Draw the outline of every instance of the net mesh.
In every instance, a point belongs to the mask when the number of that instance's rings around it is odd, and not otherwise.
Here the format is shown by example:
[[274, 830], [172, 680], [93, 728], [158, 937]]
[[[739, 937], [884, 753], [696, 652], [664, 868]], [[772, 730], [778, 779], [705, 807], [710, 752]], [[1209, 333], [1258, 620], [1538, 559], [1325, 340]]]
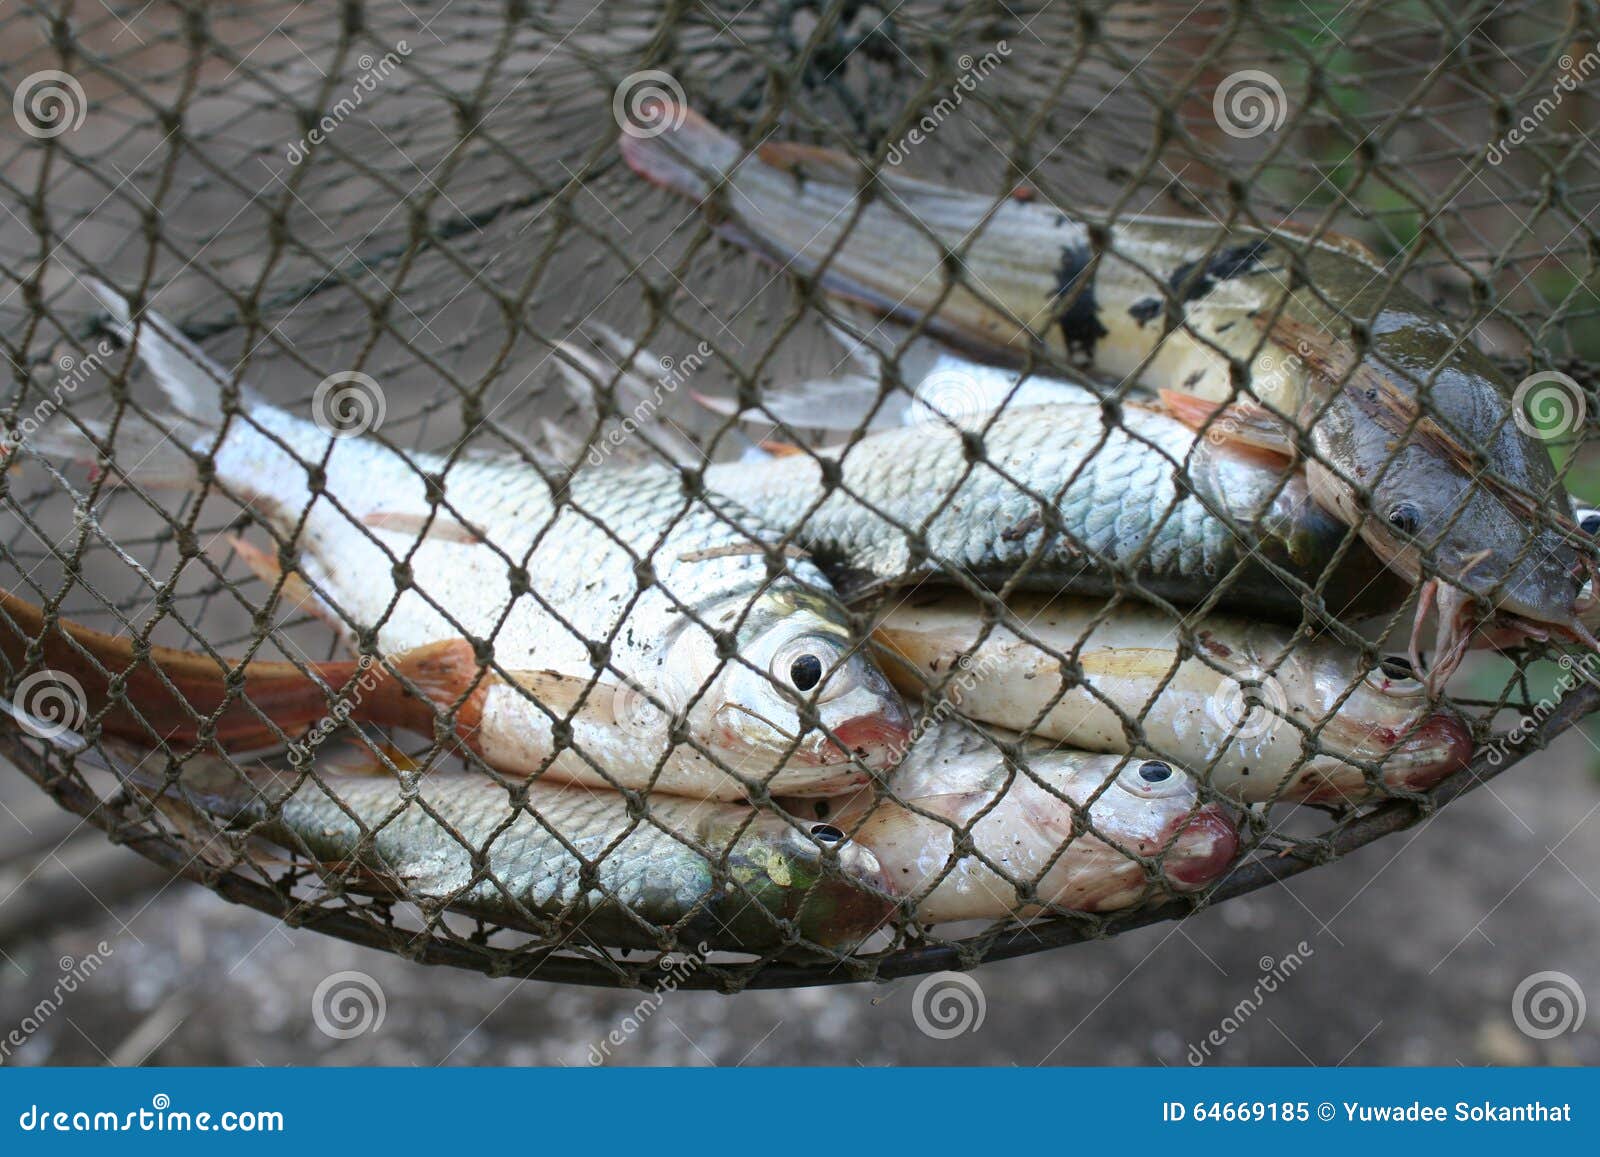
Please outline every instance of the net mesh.
[[[755, 433], [809, 448], [864, 436], [797, 428], [766, 404], [784, 385], [838, 375], [849, 363], [827, 322], [852, 322], [809, 276], [761, 262], [716, 236], [708, 214], [630, 173], [616, 146], [632, 102], [666, 90], [745, 143], [782, 140], [843, 150], [877, 172], [913, 176], [1008, 201], [1094, 209], [1108, 225], [1150, 215], [1360, 240], [1381, 262], [1383, 286], [1410, 288], [1516, 381], [1554, 370], [1577, 382], [1579, 419], [1548, 442], [1568, 490], [1597, 499], [1581, 415], [1600, 357], [1591, 334], [1599, 178], [1593, 141], [1600, 20], [1588, 3], [902, 3], [810, 2], [186, 4], [11, 5], [0, 18], [0, 65], [15, 114], [0, 141], [0, 330], [13, 380], [3, 411], [12, 448], [47, 426], [157, 415], [148, 379], [84, 286], [92, 274], [173, 320], [229, 373], [293, 415], [311, 413], [330, 374], [377, 382], [384, 416], [370, 434], [392, 448], [515, 457], [570, 503], [570, 476], [655, 462], [682, 470], [687, 510], [705, 497], [703, 467], [747, 452], [749, 425], [695, 405], [690, 394], [736, 399], [764, 422]], [[237, 543], [293, 550], [251, 503], [209, 487], [204, 500], [127, 483], [117, 451], [106, 469], [81, 470], [47, 454], [16, 453], [4, 478], [6, 588], [45, 611], [37, 630], [10, 613], [0, 627], [22, 646], [4, 673], [11, 694], [40, 669], [63, 618], [148, 646], [295, 664], [349, 657], [351, 642], [281, 582], [263, 583]], [[1080, 912], [988, 859], [1016, 894], [1013, 913], [949, 926], [917, 919], [918, 895], [888, 894], [885, 926], [865, 940], [825, 945], [775, 916], [770, 946], [724, 945], [680, 984], [719, 988], [843, 982], [958, 967], [1117, 932], [1268, 885], [1407, 826], [1577, 724], [1597, 703], [1586, 664], [1537, 645], [1472, 663], [1451, 688], [1480, 752], [1469, 769], [1424, 793], [1385, 786], [1376, 766], [1366, 804], [1243, 809], [1238, 865], [1197, 893], [1179, 897], [1162, 882], [1163, 850], [1140, 859], [1152, 902], [1125, 911]], [[702, 937], [635, 912], [622, 948], [587, 929], [579, 911], [506, 920], [414, 901], [402, 880], [372, 881], [368, 856], [333, 865], [265, 829], [129, 790], [23, 728], [8, 728], [9, 756], [62, 803], [131, 846], [234, 900], [353, 941], [486, 972], [609, 985], [657, 984]], [[961, 680], [997, 627], [989, 626], [921, 698], [943, 717], [964, 715]], [[454, 702], [435, 710], [433, 744], [515, 794], [518, 782], [460, 745]], [[1403, 650], [1411, 615], [1398, 609], [1374, 625], [1331, 627], [1367, 653]], [[156, 712], [145, 744], [176, 768], [223, 752], [208, 736], [182, 744]], [[1073, 358], [1038, 349], [1027, 368], [1134, 401], [1128, 382], [1095, 382]], [[911, 394], [903, 334], [866, 388], [883, 400]], [[951, 822], [941, 881], [977, 857], [972, 816]], [[1326, 727], [1267, 700], [1262, 709], [1303, 734], [1303, 763], [1326, 750]], [[627, 797], [628, 825], [681, 832], [644, 789]], [[959, 560], [941, 559], [946, 576], [995, 616], [1001, 605]], [[1015, 783], [1030, 778], [1030, 752], [995, 738], [995, 758]], [[589, 879], [623, 834], [591, 844], [564, 832]], [[857, 632], [908, 597], [897, 590], [855, 601]], [[456, 898], [495, 883], [486, 847], [475, 851]], [[1087, 810], [1069, 808], [1061, 851], [1098, 833]], [[653, 389], [647, 422], [620, 369], [631, 357]], [[1090, 643], [1088, 631], [1070, 647], [1044, 646], [1060, 680]], [[75, 723], [96, 748], [109, 707], [88, 701]], [[726, 858], [710, 855], [717, 888], [744, 889]], [[1143, 749], [1145, 715], [1121, 714], [1129, 745]], [[129, 694], [130, 673], [104, 669], [113, 699]], [[976, 461], [1001, 462], [977, 437]], [[327, 688], [331, 714], [349, 685]], [[754, 811], [780, 810], [759, 790]], [[1128, 599], [1099, 599], [1108, 617]]]

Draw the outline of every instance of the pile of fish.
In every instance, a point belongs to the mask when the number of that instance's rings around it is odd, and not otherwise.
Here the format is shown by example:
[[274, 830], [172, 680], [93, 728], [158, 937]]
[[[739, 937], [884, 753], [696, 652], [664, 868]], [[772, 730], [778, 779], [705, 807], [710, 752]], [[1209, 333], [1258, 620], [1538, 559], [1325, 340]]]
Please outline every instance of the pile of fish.
[[[785, 434], [691, 475], [659, 458], [560, 471], [533, 457], [400, 452], [369, 436], [341, 436], [264, 401], [161, 319], [98, 281], [91, 288], [166, 398], [157, 419], [128, 408], [114, 427], [61, 421], [27, 445], [34, 454], [99, 463], [151, 493], [215, 493], [250, 509], [272, 542], [233, 544], [273, 595], [322, 618], [354, 657], [334, 662], [231, 660], [104, 635], [5, 595], [0, 646], [15, 671], [38, 663], [77, 679], [91, 701], [92, 749], [70, 734], [57, 744], [106, 765], [139, 797], [288, 851], [343, 889], [612, 947], [703, 941], [718, 949], [776, 954], [861, 944], [886, 927], [1123, 908], [1215, 884], [1238, 856], [1235, 808], [1299, 802], [1339, 807], [1427, 789], [1469, 761], [1473, 729], [1439, 694], [1470, 646], [1556, 639], [1597, 646], [1584, 623], [1594, 554], [1543, 448], [1513, 421], [1511, 393], [1490, 363], [1356, 244], [1155, 218], [1096, 225], [1027, 198], [993, 199], [881, 172], [809, 145], [744, 145], [681, 107], [657, 134], [623, 135], [625, 162], [646, 179], [704, 206], [717, 231], [900, 336], [840, 377], [769, 391], [756, 411], [705, 398], [731, 424], [762, 419]], [[629, 344], [598, 329], [558, 350], [564, 373], [590, 391], [642, 389]], [[1408, 653], [1382, 655], [1346, 624], [1399, 610], [1417, 601]], [[1040, 354], [1066, 358], [1100, 389], [1027, 372]], [[420, 764], [374, 728], [436, 740]], [[954, 408], [935, 388], [954, 368], [969, 389]], [[1437, 612], [1435, 658], [1421, 651]]]

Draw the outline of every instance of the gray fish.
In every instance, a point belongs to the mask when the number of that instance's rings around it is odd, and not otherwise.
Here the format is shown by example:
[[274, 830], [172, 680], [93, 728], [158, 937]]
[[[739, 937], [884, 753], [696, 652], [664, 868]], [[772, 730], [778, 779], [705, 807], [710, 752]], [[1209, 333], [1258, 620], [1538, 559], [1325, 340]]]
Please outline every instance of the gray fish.
[[204, 752], [186, 760], [170, 784], [167, 760], [119, 743], [115, 771], [144, 794], [193, 806], [228, 825], [309, 857], [351, 889], [412, 900], [428, 911], [453, 910], [553, 938], [570, 936], [612, 946], [706, 943], [714, 949], [760, 951], [783, 949], [792, 942], [785, 923], [812, 945], [853, 944], [877, 929], [892, 908], [886, 881], [873, 854], [831, 824], [797, 820], [746, 806], [653, 795], [635, 807], [619, 792], [540, 782], [516, 783], [513, 791], [465, 767], [422, 769], [394, 749], [384, 749], [392, 770], [370, 748], [343, 742], [326, 745], [306, 768], [230, 762]]
[[[1572, 514], [1544, 445], [1519, 427], [1518, 400], [1491, 361], [1355, 241], [1217, 226], [1213, 221], [1138, 217], [1096, 224], [1043, 202], [984, 196], [880, 171], [868, 174], [853, 158], [827, 150], [770, 141], [751, 151], [692, 111], [675, 105], [661, 111], [661, 133], [621, 138], [623, 158], [642, 177], [694, 201], [707, 201], [719, 233], [826, 289], [988, 355], [1020, 360], [1045, 347], [1089, 370], [1159, 388], [1184, 420], [1227, 438], [1297, 452], [1305, 430], [1308, 481], [1318, 502], [1357, 529], [1378, 557], [1415, 585], [1430, 575], [1417, 611], [1417, 632], [1437, 605], [1440, 644], [1428, 681], [1439, 685], [1459, 664], [1475, 624], [1490, 611], [1502, 638], [1563, 637], [1600, 649], [1582, 620], [1581, 588], [1595, 560], [1575, 544]], [[1235, 362], [1244, 365], [1242, 392], [1233, 379]]]
[[[865, 782], [905, 740], [907, 715], [882, 674], [851, 637], [848, 616], [815, 566], [768, 550], [775, 536], [745, 510], [686, 494], [679, 472], [663, 465], [581, 472], [566, 483], [518, 457], [404, 453], [362, 432], [382, 410], [381, 387], [331, 378], [319, 388], [312, 421], [267, 403], [153, 312], [135, 314], [120, 292], [90, 283], [165, 395], [172, 412], [161, 428], [129, 411], [115, 429], [91, 427], [118, 465], [145, 487], [217, 490], [253, 509], [297, 560], [298, 575], [277, 572], [278, 551], [245, 553], [276, 587], [292, 577], [298, 594], [355, 648], [372, 651], [453, 717], [458, 731], [493, 767], [512, 773], [729, 800], [769, 787], [797, 795], [829, 793]], [[68, 422], [56, 422], [32, 447], [97, 460], [102, 450]], [[454, 646], [474, 656], [473, 662], [441, 664], [438, 649]], [[724, 634], [733, 636], [739, 661], [728, 660]]]
[[[1187, 605], [1220, 591], [1220, 603], [1298, 619], [1306, 591], [1324, 581], [1320, 594], [1334, 614], [1391, 609], [1404, 594], [1341, 522], [1310, 501], [1304, 478], [1278, 457], [1228, 443], [1211, 443], [1169, 416], [1131, 405], [1109, 427], [1099, 406], [1030, 407], [875, 432], [837, 451], [795, 453], [764, 464], [728, 463], [706, 468], [708, 484], [796, 538], [850, 588], [942, 572], [994, 587], [1107, 596], [1122, 585]], [[926, 540], [926, 557], [919, 557], [910, 541], [915, 532]], [[825, 470], [838, 472], [838, 486], [825, 484]]]

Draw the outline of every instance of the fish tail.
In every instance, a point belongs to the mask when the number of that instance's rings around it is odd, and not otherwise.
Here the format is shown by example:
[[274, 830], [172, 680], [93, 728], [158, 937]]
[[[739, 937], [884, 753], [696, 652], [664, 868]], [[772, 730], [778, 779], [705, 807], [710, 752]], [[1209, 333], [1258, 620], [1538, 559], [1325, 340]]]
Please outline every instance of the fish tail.
[[149, 488], [191, 489], [198, 485], [197, 459], [186, 447], [185, 424], [179, 419], [170, 430], [129, 410], [114, 424], [98, 420], [61, 417], [21, 440], [22, 447], [35, 455], [69, 461], [99, 469], [103, 466], [132, 483]]
[[654, 184], [695, 200], [702, 199], [739, 164], [746, 152], [739, 142], [692, 109], [675, 105], [669, 110], [664, 110], [661, 122], [668, 128], [653, 135], [625, 131], [620, 141], [620, 149], [625, 162], [635, 173]]
[[[433, 734], [436, 711], [453, 710], [458, 733], [468, 739], [479, 723], [485, 684], [472, 645], [461, 638], [423, 646], [388, 660], [398, 678], [384, 664], [369, 659], [295, 663], [261, 659], [242, 662], [197, 651], [142, 644], [127, 636], [113, 636], [62, 617], [49, 620], [40, 606], [0, 589], [0, 653], [15, 676], [32, 664], [28, 652], [36, 643], [40, 652], [38, 667], [69, 677], [81, 689], [84, 718], [97, 720], [102, 734], [146, 745], [194, 746], [211, 743], [232, 751], [258, 750], [293, 741], [314, 724], [356, 721]], [[12, 708], [27, 713], [30, 705], [21, 701]]]

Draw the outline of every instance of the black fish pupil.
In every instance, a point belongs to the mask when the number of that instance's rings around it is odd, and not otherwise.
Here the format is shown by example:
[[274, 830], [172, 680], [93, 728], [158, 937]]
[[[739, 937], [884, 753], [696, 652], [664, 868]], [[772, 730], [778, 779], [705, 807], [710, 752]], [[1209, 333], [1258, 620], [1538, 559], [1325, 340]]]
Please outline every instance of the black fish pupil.
[[1417, 530], [1420, 520], [1420, 515], [1416, 508], [1408, 504], [1400, 504], [1392, 509], [1388, 516], [1388, 520], [1391, 525], [1404, 533], [1411, 534]]
[[1411, 679], [1414, 675], [1414, 668], [1407, 658], [1397, 655], [1384, 656], [1380, 661], [1380, 668], [1384, 675], [1392, 679]]
[[811, 834], [817, 841], [827, 844], [832, 844], [844, 841], [846, 837], [844, 832], [836, 826], [821, 823], [813, 825], [811, 829]]
[[1139, 768], [1139, 776], [1147, 782], [1154, 783], [1162, 782], [1170, 778], [1172, 773], [1171, 768], [1165, 763], [1158, 761], [1145, 761]]
[[822, 663], [818, 656], [811, 654], [805, 654], [794, 660], [790, 668], [790, 677], [795, 687], [801, 691], [810, 691], [820, 682], [823, 672]]

